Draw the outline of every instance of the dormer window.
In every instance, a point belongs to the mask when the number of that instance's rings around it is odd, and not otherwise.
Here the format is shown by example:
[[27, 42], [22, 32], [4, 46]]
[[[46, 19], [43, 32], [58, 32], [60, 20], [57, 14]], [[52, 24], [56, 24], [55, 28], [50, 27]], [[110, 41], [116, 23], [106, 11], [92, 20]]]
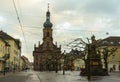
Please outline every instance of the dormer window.
[[120, 45], [120, 42], [118, 42], [119, 43]]
[[113, 42], [110, 42], [110, 44], [113, 44]]
[[102, 44], [104, 44], [108, 43], [108, 41], [103, 41]]

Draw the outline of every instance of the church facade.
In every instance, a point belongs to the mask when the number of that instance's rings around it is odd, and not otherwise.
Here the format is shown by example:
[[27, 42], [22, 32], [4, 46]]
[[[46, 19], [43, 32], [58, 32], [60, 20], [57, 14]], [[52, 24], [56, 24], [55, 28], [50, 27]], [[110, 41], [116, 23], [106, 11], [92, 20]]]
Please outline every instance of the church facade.
[[34, 70], [44, 71], [51, 70], [59, 69], [61, 64], [60, 64], [59, 60], [61, 53], [61, 46], [58, 47], [56, 42], [56, 44], [53, 43], [53, 32], [52, 34], [53, 30], [52, 27], [53, 25], [50, 20], [50, 13], [49, 8], [48, 6], [48, 11], [46, 13], [46, 20], [44, 24], [42, 25], [44, 26], [43, 31], [43, 42], [41, 43], [39, 42], [38, 46], [34, 45], [34, 49], [33, 54], [34, 61], [33, 66]]

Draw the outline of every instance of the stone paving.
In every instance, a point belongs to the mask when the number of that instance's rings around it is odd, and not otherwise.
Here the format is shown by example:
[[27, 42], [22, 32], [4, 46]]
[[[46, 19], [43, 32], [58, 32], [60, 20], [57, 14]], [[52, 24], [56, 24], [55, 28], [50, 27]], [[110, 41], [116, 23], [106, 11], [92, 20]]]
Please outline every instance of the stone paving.
[[[33, 78], [36, 77], [34, 78], [38, 78], [37, 79], [37, 81], [34, 80], [36, 80], [36, 79], [33, 79], [33, 81], [31, 80], [30, 82], [33, 82], [34, 81], [35, 82], [38, 82], [38, 81], [39, 78], [39, 82], [84, 82], [88, 82], [87, 77], [79, 76], [79, 72], [77, 71], [72, 71], [74, 72], [68, 71], [67, 71], [65, 75], [62, 75], [62, 71], [57, 72], [59, 73], [51, 72], [34, 72], [33, 77]], [[93, 76], [91, 77], [91, 81], [89, 82], [120, 82], [120, 73], [110, 73], [110, 76]]]
[[[17, 82], [17, 78], [19, 79], [18, 77], [22, 77], [24, 80], [25, 78], [28, 80], [24, 81], [19, 81], [22, 82], [89, 82], [85, 76], [83, 77], [84, 76], [79, 76], [80, 72], [78, 71], [71, 71], [73, 72], [69, 71], [66, 71], [64, 76], [62, 71], [60, 71], [57, 73], [53, 72], [55, 71], [48, 72], [44, 72], [34, 71], [31, 70], [26, 72], [25, 71], [21, 72], [12, 73], [8, 73], [4, 76], [5, 75], [0, 75], [0, 79], [6, 79], [6, 81], [7, 82], [9, 82], [9, 80], [7, 80], [8, 77], [17, 77], [16, 79]], [[109, 72], [110, 76], [91, 76], [91, 80], [90, 82], [120, 82], [120, 72], [115, 72], [117, 73], [110, 73]], [[12, 81], [10, 82], [12, 82], [13, 79], [13, 82], [14, 82], [14, 78], [10, 80]]]

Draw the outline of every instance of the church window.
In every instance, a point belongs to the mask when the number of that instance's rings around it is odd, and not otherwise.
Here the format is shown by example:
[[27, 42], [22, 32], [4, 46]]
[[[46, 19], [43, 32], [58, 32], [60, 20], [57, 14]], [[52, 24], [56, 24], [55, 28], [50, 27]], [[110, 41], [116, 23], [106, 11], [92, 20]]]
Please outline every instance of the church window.
[[51, 47], [50, 46], [48, 41], [47, 44], [47, 48]]
[[47, 37], [49, 37], [49, 32], [47, 32]]

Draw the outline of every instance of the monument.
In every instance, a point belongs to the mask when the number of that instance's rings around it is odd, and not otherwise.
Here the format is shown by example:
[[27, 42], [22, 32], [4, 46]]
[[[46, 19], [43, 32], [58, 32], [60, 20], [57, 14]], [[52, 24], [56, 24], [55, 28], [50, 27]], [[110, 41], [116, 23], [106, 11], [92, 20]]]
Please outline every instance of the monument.
[[87, 44], [87, 50], [88, 54], [87, 55], [87, 59], [85, 61], [86, 66], [85, 69], [82, 69], [80, 75], [83, 76], [91, 75], [92, 76], [101, 76], [106, 75], [106, 74], [102, 67], [101, 56], [101, 54], [99, 50], [97, 50], [97, 45], [96, 47], [97, 43], [97, 40], [96, 42], [94, 34], [91, 38], [91, 43]]

